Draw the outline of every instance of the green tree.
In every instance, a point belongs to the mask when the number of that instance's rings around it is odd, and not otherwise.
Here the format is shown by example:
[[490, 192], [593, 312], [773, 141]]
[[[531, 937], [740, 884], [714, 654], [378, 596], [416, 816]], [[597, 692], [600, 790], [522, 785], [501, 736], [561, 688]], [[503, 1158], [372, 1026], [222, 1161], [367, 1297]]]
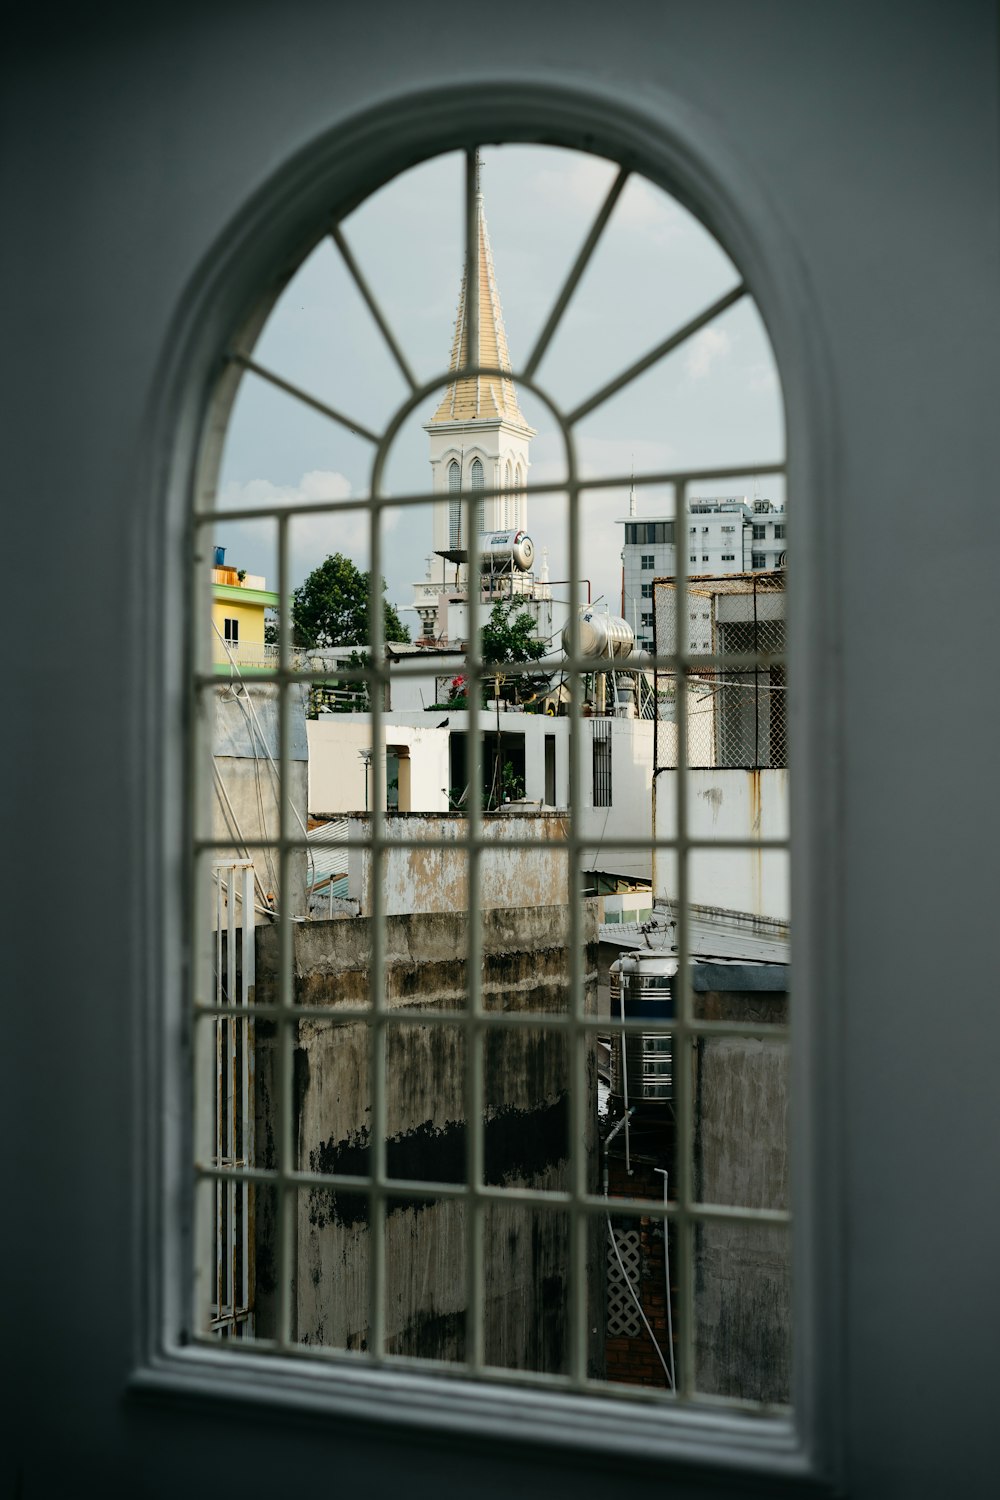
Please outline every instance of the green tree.
[[519, 601], [513, 597], [497, 601], [482, 628], [481, 645], [484, 666], [495, 679], [496, 697], [515, 702], [528, 701], [548, 684], [548, 675], [514, 674], [508, 685], [503, 668], [508, 665], [539, 660], [546, 653], [546, 644], [534, 635], [535, 619], [528, 610], [519, 609]]
[[[360, 571], [350, 559], [335, 552], [310, 573], [301, 586], [293, 591], [291, 613], [294, 645], [306, 648], [316, 648], [366, 645], [369, 637], [368, 604], [371, 582], [370, 573]], [[393, 605], [383, 600], [385, 640], [389, 642], [410, 641], [409, 629], [401, 623]], [[386, 582], [381, 579], [381, 593], [386, 593]]]

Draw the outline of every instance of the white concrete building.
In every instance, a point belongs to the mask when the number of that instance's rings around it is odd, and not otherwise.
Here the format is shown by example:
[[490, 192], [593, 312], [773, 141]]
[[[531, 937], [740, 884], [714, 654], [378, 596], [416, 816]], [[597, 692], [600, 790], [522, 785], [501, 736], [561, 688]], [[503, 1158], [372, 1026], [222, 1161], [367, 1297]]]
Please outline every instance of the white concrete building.
[[[642, 839], [650, 837], [655, 723], [648, 720], [597, 715], [580, 720], [583, 743], [578, 822], [581, 832], [594, 843], [584, 850], [582, 869], [628, 879], [651, 880], [652, 862], [649, 850], [617, 849], [615, 839]], [[510, 710], [483, 709], [479, 719], [484, 770], [484, 802], [513, 810], [547, 812], [569, 807], [570, 719]], [[430, 716], [419, 710], [392, 712], [384, 722], [385, 808], [401, 812], [436, 813], [468, 806], [467, 744], [470, 714], [465, 709], [445, 709]], [[370, 810], [373, 783], [371, 721], [368, 713], [335, 713], [307, 723], [309, 754], [309, 813], [315, 817], [336, 817]], [[501, 776], [508, 767], [506, 787], [492, 783], [493, 767]]]
[[[785, 509], [767, 500], [737, 496], [693, 496], [689, 502], [685, 526], [688, 574], [717, 576], [785, 565]], [[623, 614], [633, 629], [640, 649], [653, 650], [653, 579], [676, 575], [676, 540], [673, 513], [640, 518], [632, 515], [624, 519], [623, 576]], [[692, 635], [692, 646], [698, 650], [698, 640]]]

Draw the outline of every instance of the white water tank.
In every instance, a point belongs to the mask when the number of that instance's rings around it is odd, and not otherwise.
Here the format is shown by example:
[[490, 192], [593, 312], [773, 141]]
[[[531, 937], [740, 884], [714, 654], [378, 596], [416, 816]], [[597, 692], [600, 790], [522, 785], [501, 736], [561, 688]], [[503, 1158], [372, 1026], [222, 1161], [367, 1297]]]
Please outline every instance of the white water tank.
[[534, 557], [534, 545], [530, 536], [524, 531], [509, 530], [485, 533], [479, 538], [479, 549], [482, 555], [482, 566], [484, 571], [497, 572], [517, 570], [524, 572], [530, 571]]
[[[679, 966], [676, 955], [641, 950], [623, 955], [610, 966], [611, 1065], [611, 1093], [640, 1107], [672, 1101], [674, 1094], [673, 1033], [664, 1026], [676, 1017], [676, 978]], [[625, 1032], [620, 1024], [625, 1021], [648, 1021], [649, 1030]]]
[[[600, 657], [625, 658], [633, 653], [635, 641], [633, 630], [625, 619], [587, 608], [580, 613], [579, 632], [580, 650], [582, 655]], [[562, 633], [563, 649], [569, 651], [569, 626], [568, 622]]]

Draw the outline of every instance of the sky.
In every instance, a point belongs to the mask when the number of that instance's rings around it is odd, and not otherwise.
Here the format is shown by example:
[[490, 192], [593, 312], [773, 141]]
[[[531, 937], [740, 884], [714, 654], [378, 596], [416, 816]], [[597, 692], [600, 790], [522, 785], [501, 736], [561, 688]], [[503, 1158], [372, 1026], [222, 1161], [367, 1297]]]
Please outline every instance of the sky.
[[[748, 297], [597, 409], [576, 426], [580, 472], [589, 477], [651, 473], [674, 467], [747, 466], [746, 480], [699, 485], [698, 493], [785, 498], [780, 480], [754, 477], [753, 467], [781, 460], [784, 444], [780, 394], [770, 342]], [[563, 411], [571, 408], [733, 286], [739, 273], [709, 233], [674, 200], [641, 178], [631, 177], [535, 378]], [[463, 256], [464, 156], [451, 152], [404, 173], [367, 200], [343, 222], [344, 234], [418, 380], [446, 374], [458, 302]], [[512, 365], [525, 361], [618, 169], [602, 159], [552, 147], [484, 147], [480, 180]], [[330, 238], [308, 257], [283, 291], [255, 347], [253, 358], [376, 432], [385, 427], [407, 394], [404, 381]], [[365, 440], [248, 373], [234, 405], [219, 478], [218, 509], [366, 497], [374, 448]], [[583, 574], [615, 613], [620, 599], [622, 526], [630, 505], [627, 486], [584, 497], [581, 517]], [[430, 506], [387, 511], [382, 553], [389, 598], [404, 610], [425, 573], [431, 541]], [[368, 518], [362, 509], [333, 517], [305, 517], [292, 525], [292, 572], [295, 585], [335, 550], [368, 567]], [[385, 476], [388, 495], [431, 490], [426, 423], [440, 398], [433, 397], [400, 428]], [[226, 523], [221, 517], [213, 541], [227, 547], [227, 562], [276, 582], [275, 527], [271, 520]], [[519, 387], [522, 412], [534, 428], [529, 483], [557, 480], [564, 474], [561, 439], [546, 406]], [[551, 579], [566, 579], [565, 498], [529, 497], [527, 525], [539, 555], [547, 548]], [[639, 517], [673, 513], [669, 488], [636, 486]]]

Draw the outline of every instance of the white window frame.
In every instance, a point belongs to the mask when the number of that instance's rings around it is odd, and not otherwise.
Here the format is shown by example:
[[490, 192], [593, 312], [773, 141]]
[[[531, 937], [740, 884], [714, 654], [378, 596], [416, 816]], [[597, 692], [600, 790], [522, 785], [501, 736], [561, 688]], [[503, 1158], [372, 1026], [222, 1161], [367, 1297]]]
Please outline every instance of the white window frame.
[[[236, 217], [175, 315], [161, 369], [160, 396], [143, 449], [158, 559], [142, 602], [146, 639], [163, 643], [162, 670], [144, 711], [151, 756], [142, 847], [149, 932], [144, 1009], [137, 1019], [135, 1192], [140, 1296], [134, 1387], [327, 1410], [376, 1422], [383, 1417], [431, 1428], [508, 1436], [512, 1422], [534, 1442], [590, 1446], [604, 1453], [758, 1473], [765, 1490], [772, 1476], [837, 1476], [843, 1466], [840, 1213], [841, 1046], [836, 1024], [839, 950], [835, 875], [839, 840], [837, 693], [827, 671], [837, 596], [830, 541], [836, 427], [826, 395], [818, 321], [794, 249], [726, 144], [665, 100], [654, 118], [593, 90], [574, 92], [520, 82], [389, 101], [309, 147]], [[649, 1413], [641, 1404], [598, 1401], [369, 1370], [313, 1369], [298, 1361], [248, 1362], [236, 1351], [191, 1349], [184, 1332], [190, 1224], [174, 1213], [193, 1144], [183, 1120], [189, 1078], [182, 1048], [185, 910], [185, 657], [191, 658], [192, 601], [187, 548], [190, 474], [210, 472], [226, 426], [202, 406], [211, 372], [227, 348], [252, 341], [266, 313], [259, 289], [280, 290], [283, 259], [338, 201], [342, 203], [413, 162], [478, 138], [547, 139], [629, 160], [698, 213], [744, 270], [778, 353], [784, 385], [790, 489], [811, 499], [797, 521], [797, 565], [788, 588], [799, 711], [792, 726], [797, 753], [792, 800], [798, 1016], [793, 1039], [794, 1093], [795, 1374], [792, 1417], [762, 1423], [724, 1408]]]

